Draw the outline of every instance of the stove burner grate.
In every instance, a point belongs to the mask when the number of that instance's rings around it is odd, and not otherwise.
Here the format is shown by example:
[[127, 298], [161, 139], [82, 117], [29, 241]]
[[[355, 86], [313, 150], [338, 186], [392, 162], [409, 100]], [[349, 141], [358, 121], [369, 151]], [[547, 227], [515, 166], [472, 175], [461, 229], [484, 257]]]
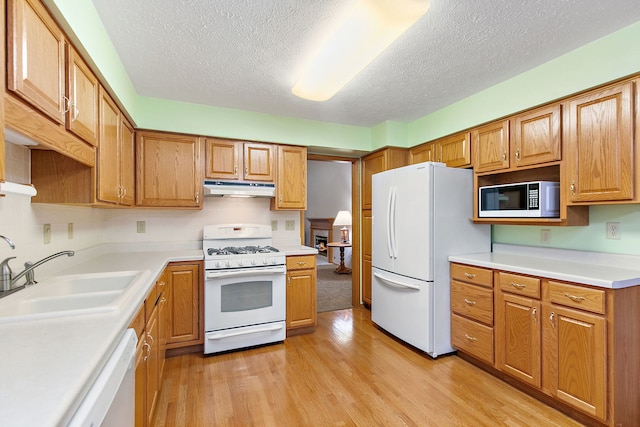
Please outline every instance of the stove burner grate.
[[244, 246], [242, 247], [236, 247], [214, 248], [208, 248], [206, 253], [210, 256], [217, 255], [242, 255], [246, 254], [267, 253], [276, 253], [280, 251], [272, 246]]

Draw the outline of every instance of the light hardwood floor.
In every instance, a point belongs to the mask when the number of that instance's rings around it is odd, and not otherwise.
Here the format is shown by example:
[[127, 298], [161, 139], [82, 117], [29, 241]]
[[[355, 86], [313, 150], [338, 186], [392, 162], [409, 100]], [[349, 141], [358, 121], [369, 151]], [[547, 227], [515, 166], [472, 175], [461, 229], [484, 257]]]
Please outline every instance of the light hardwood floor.
[[433, 359], [395, 340], [372, 324], [369, 309], [358, 309], [319, 313], [316, 333], [291, 337], [283, 343], [213, 356], [194, 354], [173, 357], [167, 360], [163, 387], [156, 414], [156, 426], [472, 426], [576, 426], [580, 424], [456, 356], [447, 356]]

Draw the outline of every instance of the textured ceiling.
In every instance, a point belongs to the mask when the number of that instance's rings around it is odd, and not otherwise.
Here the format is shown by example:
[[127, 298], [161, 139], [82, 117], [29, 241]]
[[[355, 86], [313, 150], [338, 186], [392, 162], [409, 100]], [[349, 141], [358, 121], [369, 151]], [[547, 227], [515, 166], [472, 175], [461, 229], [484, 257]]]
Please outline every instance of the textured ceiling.
[[330, 101], [316, 102], [299, 99], [290, 93], [303, 60], [324, 29], [348, 2], [342, 0], [92, 0], [139, 95], [249, 111], [370, 127], [386, 120], [409, 122], [640, 20], [639, 0], [433, 0], [429, 12]]

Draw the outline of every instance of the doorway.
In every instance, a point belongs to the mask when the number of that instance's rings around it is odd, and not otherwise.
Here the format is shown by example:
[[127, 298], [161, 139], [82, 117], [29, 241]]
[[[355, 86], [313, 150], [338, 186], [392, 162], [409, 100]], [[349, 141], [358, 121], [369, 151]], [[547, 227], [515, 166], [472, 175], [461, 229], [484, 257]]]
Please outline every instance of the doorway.
[[[350, 190], [347, 196], [351, 206], [345, 207], [346, 202], [326, 210], [317, 209], [318, 214], [307, 211], [305, 215], [305, 229], [309, 229], [305, 234], [305, 246], [315, 246], [315, 241], [311, 241], [310, 218], [315, 219], [314, 224], [319, 224], [323, 221], [332, 224], [338, 210], [350, 210], [352, 219], [351, 232], [351, 243], [350, 254], [344, 258], [350, 262], [351, 273], [347, 276], [351, 277], [351, 306], [358, 307], [361, 303], [360, 276], [360, 195], [360, 159], [356, 158], [317, 154], [308, 154], [307, 160], [316, 162], [334, 162], [343, 164], [347, 170], [347, 185], [338, 181], [329, 176], [324, 179], [313, 178], [313, 182], [308, 181], [308, 196], [313, 197], [313, 193], [321, 192], [323, 199], [331, 198], [332, 191], [336, 192], [340, 190], [337, 186], [345, 187], [350, 184]], [[330, 263], [336, 258], [340, 257], [337, 249], [329, 248], [325, 259]], [[327, 235], [329, 240], [333, 241], [339, 233], [331, 233]], [[313, 204], [310, 198], [307, 205], [313, 209]], [[318, 216], [323, 218], [312, 218]]]

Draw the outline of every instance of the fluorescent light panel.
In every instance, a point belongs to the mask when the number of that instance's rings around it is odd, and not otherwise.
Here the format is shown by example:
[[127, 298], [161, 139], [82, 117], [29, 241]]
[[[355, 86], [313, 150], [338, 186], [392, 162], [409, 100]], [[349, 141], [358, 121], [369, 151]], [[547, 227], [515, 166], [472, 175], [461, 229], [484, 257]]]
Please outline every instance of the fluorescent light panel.
[[292, 93], [301, 98], [316, 101], [324, 101], [331, 98], [428, 11], [430, 4], [428, 0], [356, 0], [328, 37], [325, 42], [306, 67], [303, 75], [292, 89]]

